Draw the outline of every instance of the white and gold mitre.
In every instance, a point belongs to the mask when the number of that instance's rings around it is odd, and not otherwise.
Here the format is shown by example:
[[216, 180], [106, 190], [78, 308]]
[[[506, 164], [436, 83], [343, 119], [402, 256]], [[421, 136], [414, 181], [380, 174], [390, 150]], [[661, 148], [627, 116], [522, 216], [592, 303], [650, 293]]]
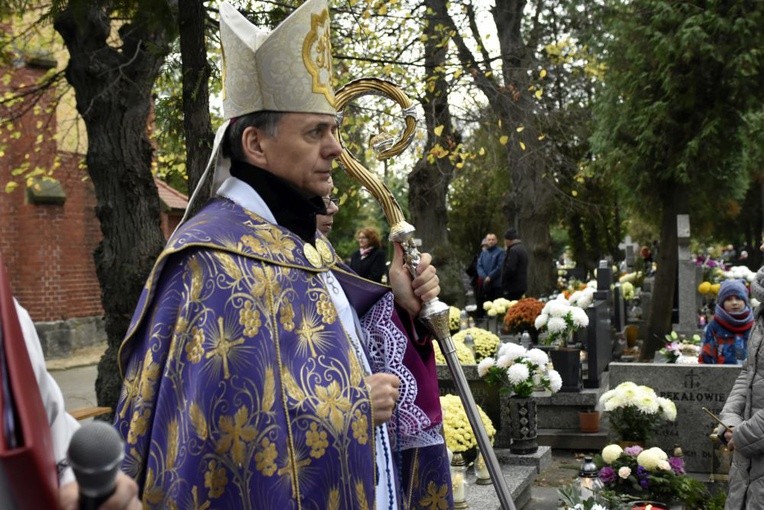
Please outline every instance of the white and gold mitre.
[[334, 93], [332, 86], [332, 64], [328, 8], [326, 0], [307, 0], [271, 32], [254, 26], [232, 6], [227, 3], [220, 4], [220, 33], [223, 55], [223, 107], [225, 120], [250, 113], [267, 110], [272, 111], [336, 114]]

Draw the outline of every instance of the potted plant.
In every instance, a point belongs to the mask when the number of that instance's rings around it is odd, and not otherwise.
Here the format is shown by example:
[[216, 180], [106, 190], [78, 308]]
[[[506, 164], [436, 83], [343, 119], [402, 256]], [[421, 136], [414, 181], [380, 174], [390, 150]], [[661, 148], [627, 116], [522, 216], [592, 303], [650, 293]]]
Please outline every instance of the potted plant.
[[506, 334], [515, 334], [520, 335], [526, 330], [535, 342], [538, 337], [538, 332], [535, 326], [535, 321], [544, 307], [544, 303], [536, 298], [524, 298], [517, 301], [510, 302], [505, 315], [504, 314], [502, 331]]
[[535, 326], [539, 331], [546, 332], [544, 343], [552, 348], [550, 356], [554, 365], [560, 373], [563, 383], [561, 392], [579, 392], [582, 387], [582, 377], [580, 357], [581, 352], [579, 348], [568, 347], [569, 341], [575, 331], [588, 326], [590, 319], [582, 307], [571, 305], [565, 296], [561, 295], [546, 303], [541, 313], [535, 320]]
[[616, 444], [609, 444], [594, 460], [600, 468], [598, 475], [604, 487], [600, 493], [600, 501], [607, 503], [610, 508], [644, 508], [640, 503], [657, 502], [655, 508], [669, 508], [673, 504], [681, 504], [688, 508], [701, 508], [703, 503], [710, 495], [703, 482], [686, 475], [684, 468], [684, 462], [681, 457], [669, 456], [661, 449], [656, 447], [645, 449], [639, 446], [632, 446], [624, 449]]
[[502, 411], [502, 416], [507, 415], [511, 439], [510, 451], [517, 454], [527, 454], [535, 452], [538, 448], [537, 436], [536, 399], [532, 398], [534, 391], [545, 390], [553, 393], [558, 391], [562, 384], [561, 378], [551, 365], [546, 353], [536, 348], [527, 350], [519, 344], [505, 343], [500, 348], [496, 359], [489, 357], [482, 360], [478, 365], [478, 374], [490, 384], [499, 386], [500, 393], [510, 395], [509, 403]]
[[600, 404], [603, 411], [607, 413], [610, 430], [614, 433], [617, 441], [628, 443], [641, 443], [643, 447], [656, 429], [665, 421], [674, 421], [676, 417], [676, 406], [671, 400], [658, 396], [652, 388], [645, 386], [639, 386], [632, 382], [627, 381], [604, 393], [600, 398]]

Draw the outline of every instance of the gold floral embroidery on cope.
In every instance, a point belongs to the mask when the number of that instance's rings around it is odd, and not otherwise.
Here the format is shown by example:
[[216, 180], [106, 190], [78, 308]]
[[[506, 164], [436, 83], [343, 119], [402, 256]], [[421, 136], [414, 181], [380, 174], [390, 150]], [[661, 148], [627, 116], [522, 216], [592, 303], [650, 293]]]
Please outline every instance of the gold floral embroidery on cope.
[[316, 309], [323, 319], [327, 324], [332, 324], [336, 321], [337, 317], [336, 310], [334, 306], [329, 297], [325, 294], [321, 294], [318, 299], [316, 305]]
[[229, 453], [233, 461], [241, 465], [246, 460], [246, 445], [254, 440], [257, 435], [255, 427], [249, 423], [250, 421], [249, 411], [246, 406], [241, 406], [233, 416], [229, 415], [224, 415], [219, 418], [219, 425], [221, 432], [221, 436], [217, 442], [215, 451], [219, 454]]
[[323, 94], [331, 106], [335, 106], [335, 99], [333, 89], [331, 85], [332, 73], [332, 62], [329, 26], [329, 14], [327, 9], [318, 14], [311, 14], [311, 29], [306, 36], [303, 43], [302, 53], [304, 65], [312, 78], [312, 91], [319, 94]]
[[342, 432], [346, 415], [352, 406], [347, 397], [342, 392], [342, 388], [336, 381], [332, 381], [327, 387], [317, 385], [315, 389], [315, 394], [318, 400], [316, 407], [316, 412], [319, 417], [328, 419], [333, 429], [335, 435]]
[[239, 312], [239, 322], [244, 328], [244, 336], [254, 337], [258, 332], [262, 324], [259, 310], [253, 308], [253, 304], [251, 301], [247, 301]]
[[203, 346], [204, 340], [204, 331], [195, 327], [191, 330], [192, 336], [191, 341], [186, 344], [185, 349], [188, 360], [194, 364], [198, 363], [202, 358], [204, 354], [204, 350]]
[[218, 466], [218, 461], [213, 459], [209, 463], [204, 476], [205, 480], [205, 486], [209, 491], [209, 498], [218, 498], [223, 495], [226, 486], [228, 482], [226, 470], [224, 466]]
[[325, 450], [328, 446], [328, 434], [323, 429], [319, 429], [318, 423], [313, 422], [310, 426], [310, 430], [306, 431], [306, 445], [311, 448], [310, 456], [316, 459], [320, 458], [325, 454]]

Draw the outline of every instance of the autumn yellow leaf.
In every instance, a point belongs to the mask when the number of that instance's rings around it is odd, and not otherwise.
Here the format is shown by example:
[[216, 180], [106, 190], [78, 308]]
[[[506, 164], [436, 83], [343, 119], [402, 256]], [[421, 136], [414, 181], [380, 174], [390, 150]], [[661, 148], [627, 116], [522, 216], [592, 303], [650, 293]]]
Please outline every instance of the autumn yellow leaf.
[[542, 69], [539, 74], [540, 78], [542, 78], [546, 77], [547, 73], [548, 72], [544, 69]]
[[516, 130], [518, 133], [523, 131], [525, 129], [524, 126], [520, 126], [516, 128]]
[[577, 197], [578, 193], [577, 190], [572, 190], [572, 193], [571, 191], [572, 196]]
[[534, 94], [537, 99], [539, 99], [541, 98], [543, 94], [543, 90], [541, 89], [537, 90], [536, 90], [535, 94]]
[[506, 145], [508, 143], [509, 137], [506, 135], [504, 135], [500, 137], [499, 141], [502, 145]]
[[441, 135], [443, 131], [444, 127], [443, 125], [439, 125], [434, 128], [434, 134], [437, 136], [441, 136]]
[[5, 192], [8, 193], [12, 192], [12, 191], [18, 187], [18, 183], [17, 183], [14, 181], [10, 181], [6, 184], [5, 188]]
[[521, 141], [520, 143], [519, 141], [519, 144], [521, 148], [523, 151], [527, 149], [526, 148], [525, 144]]
[[463, 70], [461, 69], [457, 69], [454, 73], [454, 79], [458, 79], [463, 73]]
[[486, 148], [481, 147], [478, 152], [480, 156], [484, 156], [486, 152], [485, 149]]

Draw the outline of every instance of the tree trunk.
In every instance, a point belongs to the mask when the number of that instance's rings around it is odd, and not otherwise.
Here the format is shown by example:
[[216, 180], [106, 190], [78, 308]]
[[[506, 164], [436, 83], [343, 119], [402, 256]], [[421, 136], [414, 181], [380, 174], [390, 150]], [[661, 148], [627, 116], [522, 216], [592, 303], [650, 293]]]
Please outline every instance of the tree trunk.
[[[427, 37], [424, 43], [425, 51], [426, 81], [433, 86], [425, 87], [425, 95], [421, 102], [423, 107], [427, 134], [427, 140], [423, 156], [415, 165], [408, 177], [409, 187], [409, 206], [412, 222], [417, 228], [417, 233], [426, 248], [434, 248], [447, 246], [447, 218], [446, 195], [449, 184], [453, 176], [453, 164], [449, 158], [428, 157], [431, 149], [437, 144], [447, 149], [455, 147], [459, 144], [459, 134], [454, 132], [448, 101], [448, 86], [442, 69], [446, 59], [448, 44], [440, 44], [440, 39], [444, 37], [440, 32], [438, 18], [431, 18], [426, 24], [424, 32]], [[439, 136], [435, 134], [435, 128], [442, 125], [442, 131]]]
[[94, 185], [97, 201], [96, 214], [100, 222], [103, 239], [94, 253], [97, 275], [100, 283], [108, 345], [107, 351], [99, 363], [96, 389], [98, 405], [115, 407], [122, 381], [116, 364], [116, 354], [125, 334], [144, 283], [164, 243], [160, 227], [160, 210], [157, 190], [151, 174], [152, 148], [148, 137], [147, 126], [152, 99], [151, 89], [167, 51], [167, 34], [160, 29], [151, 33], [146, 27], [151, 25], [138, 13], [133, 21], [120, 26], [121, 47], [113, 47], [106, 43], [111, 34], [110, 18], [104, 10], [90, 4], [75, 16], [70, 7], [56, 15], [54, 26], [64, 39], [70, 57], [65, 76], [75, 91], [78, 112], [83, 116], [88, 136], [87, 169]]
[[677, 214], [679, 213], [680, 191], [669, 194], [663, 202], [663, 210], [661, 224], [660, 247], [656, 261], [657, 267], [654, 284], [645, 339], [640, 357], [643, 360], [651, 360], [654, 356], [655, 352], [663, 347], [665, 343], [664, 336], [672, 331], [672, 312], [676, 287], [676, 278], [678, 266]]
[[[210, 156], [214, 137], [211, 126], [209, 110], [209, 84], [210, 68], [207, 56], [205, 33], [205, 8], [202, 0], [187, 0], [178, 14], [182, 73], [183, 121], [186, 144], [186, 168], [188, 179], [188, 195], [191, 196], [201, 178]], [[207, 201], [200, 197], [196, 204], [200, 207]], [[205, 197], [210, 191], [206, 190]]]

